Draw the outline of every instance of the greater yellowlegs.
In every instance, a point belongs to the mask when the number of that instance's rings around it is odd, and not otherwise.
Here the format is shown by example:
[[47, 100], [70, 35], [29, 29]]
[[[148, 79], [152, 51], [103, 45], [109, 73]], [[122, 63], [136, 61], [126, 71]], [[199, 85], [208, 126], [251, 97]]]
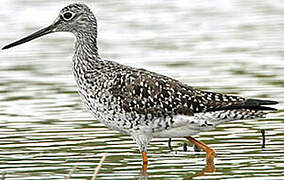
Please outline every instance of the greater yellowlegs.
[[132, 136], [136, 142], [142, 154], [143, 164], [142, 168], [145, 172], [147, 168], [148, 160], [146, 152], [147, 145], [153, 137], [184, 137], [197, 146], [206, 152], [206, 166], [209, 172], [215, 169], [214, 163], [215, 151], [201, 142], [191, 137], [201, 131], [206, 131], [221, 123], [234, 120], [264, 117], [267, 111], [276, 109], [264, 106], [277, 104], [276, 101], [253, 99], [246, 99], [242, 97], [198, 90], [169, 77], [142, 69], [138, 69], [100, 58], [98, 53], [97, 42], [97, 22], [95, 16], [87, 6], [83, 4], [71, 4], [61, 10], [59, 15], [51, 25], [36, 32], [22, 39], [3, 47], [2, 49], [7, 49], [53, 32], [71, 32], [76, 36], [75, 53], [73, 59], [73, 73], [75, 77], [81, 99], [97, 120], [103, 123], [110, 128]]

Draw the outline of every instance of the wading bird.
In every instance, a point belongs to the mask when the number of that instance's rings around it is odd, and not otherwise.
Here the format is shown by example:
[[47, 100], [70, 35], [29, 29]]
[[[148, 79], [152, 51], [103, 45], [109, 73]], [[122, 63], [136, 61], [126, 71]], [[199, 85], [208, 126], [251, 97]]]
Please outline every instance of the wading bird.
[[80, 96], [84, 104], [87, 108], [94, 116], [98, 120], [110, 128], [132, 136], [136, 142], [142, 155], [143, 162], [142, 169], [146, 173], [148, 162], [147, 153], [147, 145], [153, 137], [184, 137], [197, 146], [206, 152], [206, 168], [209, 173], [215, 171], [214, 159], [215, 155], [215, 151], [203, 143], [191, 137], [201, 131], [207, 131], [214, 128], [218, 124], [234, 120], [264, 117], [266, 111], [277, 110], [264, 105], [277, 105], [276, 101], [252, 99], [199, 90], [169, 77], [142, 69], [138, 69], [100, 58], [97, 46], [97, 22], [95, 16], [87, 6], [83, 4], [71, 4], [61, 10], [59, 15], [51, 25], [40, 30], [22, 39], [3, 47], [2, 49], [7, 49], [50, 33], [59, 32], [70, 32], [74, 34], [76, 38], [75, 47], [75, 53], [73, 59], [73, 71]]

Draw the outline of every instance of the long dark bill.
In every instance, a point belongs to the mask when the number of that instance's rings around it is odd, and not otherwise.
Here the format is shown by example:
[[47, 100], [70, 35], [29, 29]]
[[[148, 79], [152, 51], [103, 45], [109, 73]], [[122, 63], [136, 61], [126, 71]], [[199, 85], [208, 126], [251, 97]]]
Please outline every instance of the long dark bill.
[[53, 24], [49, 26], [38, 31], [37, 31], [34, 33], [17, 41], [14, 42], [3, 47], [2, 50], [10, 48], [24, 43], [32, 40], [42, 36], [50, 33], [53, 32], [54, 28], [55, 28], [55, 24]]

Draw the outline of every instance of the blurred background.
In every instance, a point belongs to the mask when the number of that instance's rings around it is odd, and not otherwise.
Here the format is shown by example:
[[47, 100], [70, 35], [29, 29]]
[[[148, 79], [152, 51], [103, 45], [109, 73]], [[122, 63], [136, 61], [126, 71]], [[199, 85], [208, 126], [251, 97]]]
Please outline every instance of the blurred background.
[[[101, 57], [125, 64], [150, 70], [170, 76], [197, 88], [255, 98], [265, 98], [279, 101], [279, 111], [271, 114], [265, 119], [235, 121], [221, 125], [215, 130], [201, 133], [195, 137], [216, 150], [216, 173], [198, 177], [198, 179], [284, 179], [284, 65], [284, 2], [280, 0], [196, 0], [188, 1], [184, 0], [128, 1], [81, 0], [76, 2], [86, 3], [93, 11], [97, 18], [99, 27], [98, 43]], [[73, 167], [78, 167], [72, 175], [72, 179], [90, 179], [103, 153], [109, 153], [99, 174], [99, 179], [134, 179], [139, 178], [141, 162], [140, 154], [131, 138], [106, 128], [92, 117], [83, 107], [77, 93], [71, 70], [71, 60], [73, 53], [73, 35], [66, 33], [56, 33], [5, 51], [0, 51], [0, 172], [8, 179], [64, 179]], [[60, 0], [38, 1], [26, 0], [0, 0], [0, 47], [50, 24], [57, 16], [59, 11], [65, 6], [74, 1]], [[189, 147], [187, 152], [183, 152], [184, 139], [175, 138], [172, 142], [173, 152], [167, 146], [168, 139], [154, 139], [149, 146], [149, 179], [190, 179], [198, 175], [205, 165], [205, 154], [193, 152], [193, 148]], [[261, 129], [266, 130], [266, 149], [261, 148]]]

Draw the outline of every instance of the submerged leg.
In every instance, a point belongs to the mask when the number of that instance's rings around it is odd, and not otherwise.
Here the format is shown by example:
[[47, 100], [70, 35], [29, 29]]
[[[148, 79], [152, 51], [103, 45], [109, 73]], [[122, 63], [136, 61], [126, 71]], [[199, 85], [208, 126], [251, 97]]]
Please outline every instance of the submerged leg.
[[184, 137], [188, 140], [195, 145], [200, 148], [204, 151], [206, 152], [206, 163], [205, 172], [215, 172], [214, 157], [215, 159], [215, 150], [209, 147], [205, 144], [204, 143], [197, 140], [192, 137], [188, 136], [189, 137]]
[[148, 168], [148, 160], [147, 153], [144, 151], [141, 152], [142, 156], [143, 163], [141, 171], [141, 176], [148, 176], [147, 170]]
[[143, 161], [142, 170], [144, 172], [146, 172], [148, 168], [148, 160], [147, 153], [143, 151], [141, 152]]

